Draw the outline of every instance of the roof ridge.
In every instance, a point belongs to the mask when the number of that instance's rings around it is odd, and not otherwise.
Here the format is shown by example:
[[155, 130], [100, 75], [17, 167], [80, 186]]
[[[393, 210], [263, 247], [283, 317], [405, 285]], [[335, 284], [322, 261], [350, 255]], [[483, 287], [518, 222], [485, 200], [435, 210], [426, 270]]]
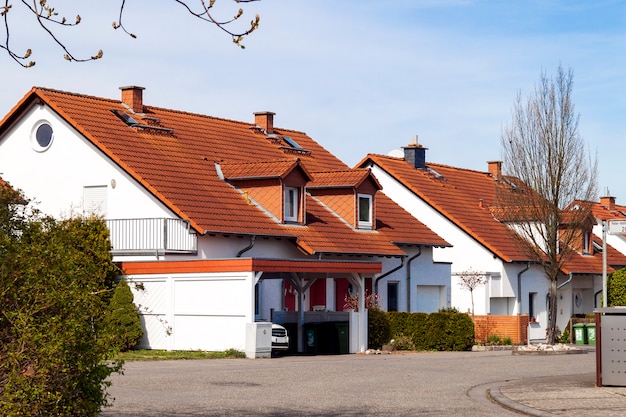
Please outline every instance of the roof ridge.
[[[234, 123], [246, 126], [254, 125], [254, 122], [246, 122], [228, 118], [209, 115], [191, 111], [181, 110], [147, 104], [143, 103], [145, 108], [151, 110], [158, 110], [173, 113], [200, 117], [209, 119]], [[109, 102], [119, 104], [123, 103], [121, 99], [115, 99], [104, 97], [67, 91], [45, 87], [36, 86], [32, 88], [45, 92], [47, 91], [55, 93], [63, 94], [96, 100]], [[306, 135], [306, 132], [280, 127], [274, 127], [274, 130], [296, 133]]]
[[311, 171], [311, 173], [332, 173], [347, 172], [351, 172], [366, 171], [370, 169], [368, 168], [349, 168], [347, 169], [335, 170], [315, 171]]
[[231, 161], [225, 160], [215, 161], [221, 164], [234, 165], [251, 165], [268, 164], [272, 164], [284, 162], [288, 162], [292, 163], [301, 160], [298, 158], [286, 158], [284, 159], [267, 160], [259, 161], [250, 161], [246, 162], [236, 161]]
[[[467, 171], [484, 174], [489, 174], [489, 172], [487, 171], [469, 168], [460, 167], [434, 162], [427, 162], [425, 163], [427, 168], [431, 166], [436, 167], [442, 167], [450, 169], [460, 170]], [[404, 161], [404, 157], [398, 157], [389, 155], [370, 153], [366, 157], [379, 157], [397, 161], [401, 162]]]
[[426, 162], [426, 167], [432, 166], [436, 166], [451, 169], [466, 171], [472, 172], [476, 173], [489, 175], [489, 172], [487, 171], [469, 168], [459, 167], [438, 163]]
[[72, 96], [85, 98], [90, 99], [115, 103], [121, 103], [121, 100], [117, 100], [109, 98], [92, 95], [72, 92], [63, 90], [44, 87], [36, 86], [32, 89], [38, 90], [42, 92], [49, 92], [68, 95]]

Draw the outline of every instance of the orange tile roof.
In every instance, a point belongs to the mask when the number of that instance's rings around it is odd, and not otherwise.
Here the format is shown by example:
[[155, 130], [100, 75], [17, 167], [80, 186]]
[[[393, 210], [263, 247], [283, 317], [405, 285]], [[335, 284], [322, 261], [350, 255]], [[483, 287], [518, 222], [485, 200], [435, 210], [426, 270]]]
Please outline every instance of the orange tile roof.
[[23, 195], [0, 177], [0, 197], [6, 197], [5, 202], [21, 204], [26, 204], [27, 202]]
[[[603, 261], [601, 252], [594, 252], [594, 255], [584, 255], [576, 253], [575, 256], [570, 257], [562, 270], [566, 274], [572, 273], [577, 274], [601, 274], [603, 271]], [[607, 244], [607, 272], [610, 273], [618, 269], [626, 267], [626, 256], [615, 249], [611, 246]], [[595, 243], [601, 246], [602, 242], [600, 238], [594, 236], [593, 238]]]
[[531, 260], [525, 250], [507, 226], [494, 218], [491, 208], [496, 206], [496, 180], [488, 173], [438, 164], [426, 163], [427, 169], [416, 169], [401, 158], [370, 154], [356, 166], [366, 166], [369, 160], [394, 177], [406, 187], [434, 209], [446, 217], [488, 249], [506, 262]]
[[585, 202], [577, 201], [572, 204], [582, 204], [582, 203], [590, 205], [592, 214], [598, 219], [602, 221], [613, 220], [626, 220], [626, 206], [623, 205], [613, 204], [612, 207], [608, 207], [600, 202]]
[[311, 177], [301, 165], [299, 159], [292, 159], [288, 160], [267, 161], [259, 162], [233, 163], [227, 163], [219, 164], [223, 174], [226, 179], [242, 179], [265, 178], [285, 178], [291, 171], [297, 167], [301, 168], [310, 179]]
[[[395, 205], [384, 210], [380, 221], [394, 226], [400, 222], [385, 216], [398, 216], [408, 222], [399, 227], [405, 230], [423, 230], [424, 235], [413, 234], [412, 240], [404, 231], [364, 232], [355, 230], [314, 199], [307, 198], [307, 227], [279, 224], [255, 206], [249, 204], [244, 196], [221, 179], [215, 163], [227, 174], [233, 176], [266, 175], [284, 175], [297, 160], [305, 172], [346, 171], [345, 177], [353, 181], [363, 175], [362, 169], [354, 172], [336, 157], [302, 132], [274, 127], [271, 138], [260, 131], [253, 122], [248, 123], [144, 105], [144, 115], [132, 113], [121, 101], [34, 87], [0, 122], [0, 137], [20, 116], [23, 110], [40, 101], [48, 105], [101, 151], [180, 217], [189, 220], [193, 228], [200, 233], [259, 235], [283, 237], [294, 240], [305, 252], [397, 256], [405, 253], [389, 241], [394, 234], [402, 235], [406, 243], [446, 244], [441, 238], [427, 229], [417, 220], [405, 218], [402, 210]], [[294, 153], [278, 139], [286, 134], [306, 151]], [[138, 125], [130, 125], [112, 111], [131, 116]]]
[[[426, 164], [426, 169], [416, 169], [401, 158], [370, 154], [356, 166], [367, 166], [370, 161], [388, 173], [433, 208], [454, 223], [486, 248], [506, 262], [523, 261], [533, 261], [508, 226], [495, 217], [498, 211], [496, 192], [497, 187], [504, 187], [499, 191], [506, 191], [508, 187], [493, 177], [490, 173], [431, 163]], [[602, 256], [598, 252], [593, 256], [580, 254], [576, 252], [563, 269], [563, 273], [602, 273]], [[610, 257], [609, 264], [615, 266], [626, 265], [626, 258], [614, 249], [610, 247], [607, 253]]]
[[324, 172], [313, 172], [313, 181], [307, 184], [307, 188], [343, 188], [352, 187], [356, 188], [369, 178], [371, 178], [379, 189], [382, 188], [369, 169], [356, 169], [338, 171]]

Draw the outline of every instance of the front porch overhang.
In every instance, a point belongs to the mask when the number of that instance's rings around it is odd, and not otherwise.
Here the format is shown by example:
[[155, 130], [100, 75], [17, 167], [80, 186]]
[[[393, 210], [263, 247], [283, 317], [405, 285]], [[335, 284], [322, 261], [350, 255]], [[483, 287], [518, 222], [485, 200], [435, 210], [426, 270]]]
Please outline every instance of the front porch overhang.
[[297, 273], [320, 277], [324, 275], [335, 276], [342, 276], [355, 274], [372, 275], [382, 272], [382, 262], [358, 261], [309, 260], [301, 259], [237, 258], [235, 259], [219, 259], [203, 260], [122, 262], [121, 267], [123, 272], [130, 275], [141, 274], [184, 273], [223, 272], [230, 272], [247, 271], [267, 273]]

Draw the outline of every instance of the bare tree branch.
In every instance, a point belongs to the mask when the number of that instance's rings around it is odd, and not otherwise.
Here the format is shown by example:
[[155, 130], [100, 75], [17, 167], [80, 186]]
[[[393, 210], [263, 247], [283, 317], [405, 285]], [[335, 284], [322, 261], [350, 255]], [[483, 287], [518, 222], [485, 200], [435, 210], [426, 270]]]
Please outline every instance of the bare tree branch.
[[[41, 29], [59, 46], [64, 53], [64, 59], [69, 61], [82, 62], [92, 61], [102, 58], [103, 54], [102, 50], [87, 58], [81, 58], [74, 55], [61, 39], [57, 36], [52, 28], [55, 25], [66, 27], [72, 27], [81, 23], [81, 18], [78, 14], [73, 22], [60, 15], [55, 8], [49, 5], [47, 0], [20, 0], [24, 10], [28, 11], [36, 20]], [[259, 27], [260, 18], [258, 14], [241, 30], [231, 30], [231, 26], [244, 15], [244, 10], [239, 7], [232, 19], [218, 20], [211, 13], [217, 0], [198, 0], [198, 11], [193, 10], [188, 1], [173, 0], [185, 8], [190, 15], [214, 25], [230, 36], [235, 44], [241, 48], [245, 48], [241, 41]], [[14, 51], [10, 43], [11, 23], [9, 19], [13, 6], [8, 0], [4, 0], [4, 6], [0, 6], [0, 16], [3, 20], [5, 31], [4, 41], [0, 46], [11, 58], [24, 68], [32, 67], [36, 63], [32, 61], [27, 61], [33, 52], [28, 48], [24, 54], [19, 54]], [[121, 0], [118, 20], [112, 23], [114, 29], [121, 29], [132, 38], [138, 38], [135, 34], [127, 30], [122, 21], [126, 0]], [[232, 0], [236, 3], [249, 3], [261, 0]]]

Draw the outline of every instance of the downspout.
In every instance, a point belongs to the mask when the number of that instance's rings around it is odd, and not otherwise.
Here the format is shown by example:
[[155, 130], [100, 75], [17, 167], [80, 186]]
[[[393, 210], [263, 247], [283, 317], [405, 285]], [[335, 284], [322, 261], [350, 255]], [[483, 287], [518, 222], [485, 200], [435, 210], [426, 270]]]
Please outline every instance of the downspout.
[[600, 289], [600, 290], [594, 293], [594, 309], [597, 308], [598, 308], [597, 298], [599, 294], [603, 293], [603, 289]]
[[255, 243], [256, 235], [251, 235], [250, 238], [250, 244], [246, 247], [239, 251], [236, 256], [237, 258], [241, 257], [243, 253], [247, 252], [249, 250], [253, 247]]
[[414, 256], [410, 257], [407, 266], [406, 271], [407, 293], [407, 312], [409, 312], [410, 314], [411, 288], [410, 284], [411, 280], [411, 265], [412, 261], [419, 257], [422, 253], [422, 249], [421, 246], [418, 246], [418, 251]]
[[518, 314], [522, 315], [521, 314], [522, 304], [521, 283], [521, 278], [522, 274], [523, 274], [530, 269], [530, 262], [526, 263], [526, 267], [521, 270], [517, 275], [517, 292]]
[[571, 282], [573, 278], [573, 274], [571, 273], [569, 273], [569, 279], [567, 280], [561, 284], [557, 286], [557, 290], [559, 290], [566, 285]]
[[[571, 282], [573, 278], [573, 275], [570, 271], [569, 275], [569, 279], [556, 287], [557, 291], [559, 290]], [[572, 299], [570, 299], [570, 316], [573, 314], [574, 308], [572, 301]], [[556, 303], [556, 293], [555, 295], [555, 305]], [[551, 306], [551, 308], [555, 308], [555, 306]], [[573, 295], [573, 290], [572, 292], [572, 297]]]
[[401, 264], [394, 268], [386, 272], [375, 279], [374, 284], [374, 294], [378, 294], [378, 282], [382, 279], [386, 277], [396, 271], [400, 269], [404, 266], [405, 258], [405, 256], [401, 256]]

